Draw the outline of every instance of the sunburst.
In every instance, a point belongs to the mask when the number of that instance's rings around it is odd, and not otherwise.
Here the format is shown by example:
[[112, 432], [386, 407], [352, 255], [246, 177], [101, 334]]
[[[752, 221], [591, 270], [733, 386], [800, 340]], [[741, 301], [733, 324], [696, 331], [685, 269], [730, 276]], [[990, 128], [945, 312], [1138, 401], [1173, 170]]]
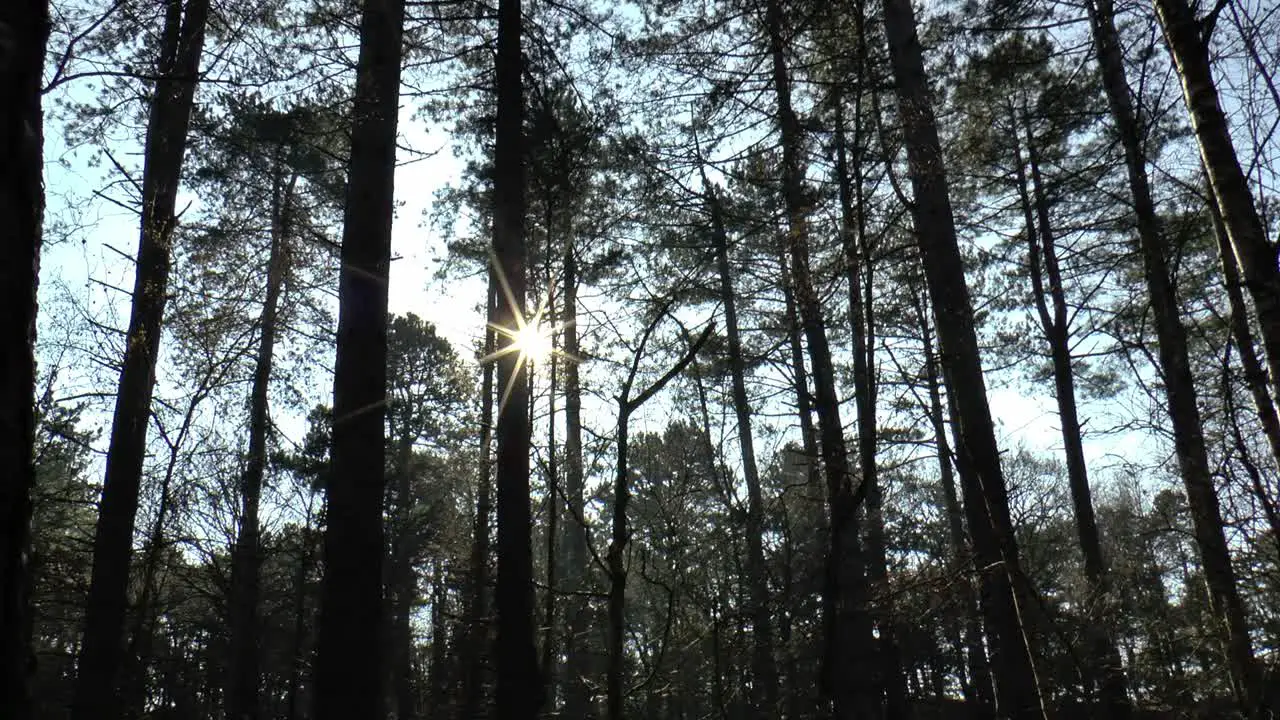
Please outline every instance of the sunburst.
[[[500, 336], [507, 338], [511, 341], [496, 351], [482, 358], [481, 363], [493, 362], [510, 354], [518, 353], [516, 366], [542, 364], [550, 361], [554, 357], [560, 357], [569, 362], [580, 363], [581, 359], [573, 356], [554, 345], [554, 335], [567, 328], [570, 323], [549, 323], [546, 317], [552, 289], [548, 289], [548, 294], [540, 299], [537, 309], [531, 316], [525, 317], [520, 311], [502, 267], [494, 253], [490, 249], [490, 261], [509, 307], [516, 308], [514, 319], [516, 324], [514, 328], [491, 322], [487, 326]], [[499, 407], [499, 414], [504, 408], [519, 373], [513, 373], [504, 388]]]

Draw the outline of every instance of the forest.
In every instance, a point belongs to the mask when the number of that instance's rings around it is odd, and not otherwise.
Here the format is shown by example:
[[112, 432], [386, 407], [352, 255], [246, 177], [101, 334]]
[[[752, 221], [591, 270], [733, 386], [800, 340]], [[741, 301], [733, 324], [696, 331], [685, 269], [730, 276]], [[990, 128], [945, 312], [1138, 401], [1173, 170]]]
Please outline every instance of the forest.
[[0, 0], [0, 720], [1069, 720], [1275, 719], [1280, 704], [1280, 2], [1251, 0]]

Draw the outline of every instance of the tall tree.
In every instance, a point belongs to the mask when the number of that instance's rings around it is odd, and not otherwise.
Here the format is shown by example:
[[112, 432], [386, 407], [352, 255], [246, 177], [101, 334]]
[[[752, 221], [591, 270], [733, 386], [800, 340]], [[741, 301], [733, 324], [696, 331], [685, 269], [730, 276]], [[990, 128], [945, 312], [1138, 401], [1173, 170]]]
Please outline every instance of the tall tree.
[[72, 712], [73, 719], [114, 718], [119, 711], [116, 691], [117, 671], [122, 665], [122, 647], [134, 526], [140, 487], [170, 269], [173, 234], [177, 221], [175, 209], [209, 13], [209, 0], [167, 0], [160, 39], [156, 81], [150, 100], [144, 155], [141, 226], [130, 320], [116, 399], [94, 546], [94, 561]]
[[1280, 272], [1275, 249], [1267, 237], [1266, 230], [1232, 142], [1226, 117], [1220, 102], [1210, 60], [1210, 41], [1220, 13], [1230, 4], [1229, 0], [1218, 1], [1204, 18], [1197, 18], [1196, 7], [1186, 0], [1155, 0], [1154, 5], [1182, 86], [1182, 90], [1211, 190], [1221, 211], [1222, 220], [1247, 288], [1254, 301], [1271, 377], [1273, 391], [1280, 399]]
[[404, 0], [365, 0], [362, 14], [342, 238], [332, 440], [332, 469], [329, 483], [316, 672], [316, 717], [320, 720], [361, 717], [381, 718], [383, 702], [383, 605], [382, 601], [384, 440], [387, 390], [387, 311], [404, 13]]
[[1173, 431], [1175, 448], [1191, 514], [1213, 610], [1224, 627], [1226, 652], [1234, 689], [1239, 700], [1254, 708], [1261, 702], [1262, 690], [1253, 657], [1252, 643], [1225, 536], [1223, 519], [1209, 464], [1194, 378], [1189, 358], [1186, 330], [1178, 313], [1177, 295], [1171, 279], [1166, 239], [1162, 235], [1147, 170], [1147, 159], [1143, 144], [1144, 133], [1133, 104], [1111, 0], [1095, 0], [1087, 5], [1096, 55], [1113, 122], [1124, 153], [1129, 188], [1132, 195], [1146, 283], [1157, 332], [1159, 365], [1163, 373], [1166, 400]]
[[0, 332], [0, 477], [0, 599], [0, 706], [10, 708], [17, 720], [24, 720], [29, 712], [27, 683], [30, 667], [28, 643], [30, 579], [28, 563], [34, 480], [33, 453], [35, 438], [35, 345], [36, 301], [44, 206], [43, 175], [43, 124], [41, 96], [45, 46], [49, 31], [48, 0], [21, 0], [0, 9], [0, 37], [6, 38], [0, 56], [0, 200], [0, 278], [6, 310]]
[[1009, 718], [1041, 718], [1045, 711], [1024, 629], [1025, 596], [1020, 591], [1025, 581], [1009, 515], [1008, 500], [978, 349], [973, 310], [958, 243], [947, 177], [911, 0], [884, 0], [884, 21], [914, 196], [911, 206], [917, 241], [932, 303], [948, 396], [954, 409], [957, 460], [974, 549], [982, 570], [982, 604], [990, 646], [998, 713]]
[[493, 221], [493, 256], [502, 290], [495, 313], [497, 325], [509, 331], [499, 334], [497, 346], [499, 405], [496, 427], [497, 545], [498, 561], [496, 605], [498, 623], [496, 704], [498, 720], [526, 720], [536, 717], [544, 700], [535, 643], [530, 492], [530, 454], [531, 432], [527, 368], [517, 345], [516, 331], [526, 322], [527, 254], [524, 229], [525, 201], [525, 175], [522, 130], [524, 115], [521, 0], [499, 0], [496, 64], [496, 140], [494, 148]]

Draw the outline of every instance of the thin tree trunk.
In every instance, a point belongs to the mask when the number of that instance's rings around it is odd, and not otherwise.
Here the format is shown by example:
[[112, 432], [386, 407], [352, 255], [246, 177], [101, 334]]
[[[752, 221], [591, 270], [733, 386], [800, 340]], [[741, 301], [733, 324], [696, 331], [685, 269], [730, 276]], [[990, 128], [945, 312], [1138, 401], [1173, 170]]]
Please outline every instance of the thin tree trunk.
[[382, 574], [385, 554], [383, 520], [387, 359], [387, 311], [396, 143], [404, 9], [404, 0], [367, 0], [362, 15], [341, 258], [338, 331], [334, 386], [332, 469], [329, 481], [318, 647], [315, 676], [317, 720], [342, 720], [382, 717], [384, 680]]
[[232, 568], [230, 602], [230, 641], [233, 660], [228, 671], [228, 686], [225, 693], [228, 720], [255, 720], [259, 717], [260, 662], [258, 618], [261, 543], [258, 514], [267, 456], [268, 402], [280, 295], [288, 256], [286, 214], [296, 177], [285, 184], [278, 156], [273, 181], [271, 216], [271, 240], [268, 264], [266, 293], [259, 320], [260, 336], [250, 396], [248, 455], [240, 489], [242, 503], [239, 532], [232, 550]]
[[579, 348], [577, 320], [578, 271], [573, 239], [566, 236], [564, 254], [564, 280], [562, 321], [564, 350], [566, 357], [564, 369], [565, 417], [565, 495], [570, 518], [564, 525], [564, 586], [569, 595], [566, 601], [565, 664], [563, 718], [588, 718], [586, 679], [589, 673], [586, 637], [588, 620], [587, 607], [582, 594], [588, 590], [586, 579], [587, 560], [586, 529], [582, 522], [585, 505], [585, 494], [582, 449], [581, 396], [578, 366]]
[[870, 622], [866, 607], [866, 577], [856, 515], [858, 500], [854, 493], [835, 386], [834, 370], [820, 302], [814, 289], [809, 262], [808, 204], [804, 197], [802, 160], [800, 156], [801, 126], [792, 106], [783, 27], [784, 19], [779, 0], [767, 1], [765, 19], [777, 107], [777, 121], [783, 152], [783, 198], [789, 225], [787, 240], [795, 298], [813, 369], [817, 415], [830, 511], [829, 544], [826, 574], [826, 614], [828, 618], [823, 684], [833, 703], [835, 718], [877, 718], [881, 713], [870, 649], [872, 640]]
[[[947, 515], [949, 535], [957, 568], [969, 563], [980, 576], [981, 572], [976, 556], [971, 551], [964, 527], [964, 512], [958, 497], [941, 393], [943, 382], [934, 351], [932, 326], [928, 316], [927, 303], [913, 291], [913, 299], [922, 337], [929, 402], [929, 415], [935, 438], [944, 508]], [[966, 577], [961, 591], [965, 619], [964, 642], [969, 678], [969, 692], [965, 696], [966, 701], [974, 705], [973, 717], [986, 717], [994, 702], [991, 672], [984, 646], [980, 611], [974, 587]]]
[[1224, 641], [1233, 690], [1251, 715], [1261, 701], [1262, 694], [1244, 611], [1224, 533], [1222, 517], [1208, 461], [1193, 373], [1188, 358], [1186, 331], [1179, 316], [1178, 305], [1147, 174], [1142, 131], [1130, 97], [1111, 0], [1093, 0], [1087, 4], [1103, 85], [1125, 158], [1129, 184], [1132, 193], [1145, 276], [1158, 338], [1158, 353], [1174, 437], [1174, 444], [1193, 522], [1194, 533], [1201, 556], [1214, 614], [1223, 625], [1219, 637]]
[[778, 673], [773, 653], [772, 613], [770, 606], [763, 545], [764, 529], [764, 505], [752, 434], [751, 407], [745, 384], [745, 363], [736, 308], [736, 299], [728, 251], [728, 240], [724, 225], [720, 202], [715, 188], [709, 186], [704, 174], [703, 180], [711, 216], [720, 285], [721, 302], [724, 309], [733, 402], [737, 423], [739, 445], [748, 497], [746, 516], [747, 563], [745, 571], [751, 603], [753, 642], [752, 667], [753, 711], [762, 720], [776, 718], [778, 713]]
[[[531, 429], [528, 417], [529, 404], [528, 375], [518, 353], [509, 351], [514, 338], [504, 334], [498, 339], [498, 382], [503, 394], [497, 421], [497, 544], [498, 548], [497, 605], [497, 720], [527, 720], [536, 717], [545, 699], [535, 643], [530, 493], [529, 481]], [[499, 0], [496, 70], [497, 107], [494, 182], [494, 218], [493, 249], [504, 291], [497, 304], [498, 325], [515, 330], [526, 317], [527, 259], [524, 230], [525, 199], [522, 132], [524, 112], [521, 43], [521, 0]]]
[[1242, 291], [1238, 265], [1234, 256], [1217, 201], [1211, 193], [1206, 198], [1218, 244], [1220, 264], [1231, 311], [1229, 323], [1233, 339], [1239, 354], [1245, 384], [1249, 389], [1259, 424], [1266, 436], [1275, 466], [1280, 470], [1280, 417], [1268, 389], [1267, 373], [1257, 354], [1250, 326], [1248, 311]]
[[[476, 509], [473, 524], [473, 540], [470, 559], [470, 594], [467, 611], [467, 637], [463, 650], [463, 667], [462, 698], [458, 720], [475, 720], [479, 713], [483, 694], [482, 668], [488, 634], [486, 594], [489, 574], [490, 521], [491, 507], [491, 455], [494, 402], [494, 386], [495, 364], [485, 362], [482, 371], [480, 434]], [[493, 270], [490, 269], [486, 303], [486, 328], [482, 357], [488, 358], [494, 353], [496, 340], [492, 324], [496, 318], [497, 285]]]
[[413, 657], [413, 635], [411, 621], [412, 609], [417, 595], [417, 581], [412, 562], [412, 554], [415, 543], [412, 527], [412, 514], [414, 502], [411, 485], [412, 473], [413, 441], [406, 427], [397, 443], [397, 451], [394, 463], [395, 483], [395, 534], [392, 544], [390, 575], [388, 585], [390, 600], [390, 621], [388, 639], [391, 661], [391, 689], [395, 700], [397, 720], [411, 720], [415, 717]]
[[289, 677], [287, 695], [287, 720], [302, 720], [304, 715], [301, 697], [302, 677], [305, 664], [304, 650], [309, 616], [306, 605], [306, 586], [308, 570], [312, 568], [315, 546], [315, 540], [310, 524], [310, 506], [308, 506], [308, 517], [302, 531], [303, 552], [299, 558], [294, 577], [293, 607], [294, 611], [293, 640], [289, 661]]
[[647, 342], [663, 316], [657, 315], [647, 327], [637, 346], [628, 375], [618, 396], [617, 447], [611, 538], [606, 559], [609, 574], [607, 650], [608, 654], [607, 683], [607, 720], [622, 720], [624, 716], [624, 673], [625, 593], [627, 573], [623, 557], [629, 538], [627, 512], [630, 496], [630, 473], [628, 451], [630, 417], [690, 364], [710, 336], [714, 326], [709, 325], [678, 361], [661, 377], [641, 393], [633, 397], [631, 392]]
[[[1087, 627], [1091, 657], [1084, 670], [1086, 681], [1097, 688], [1102, 717], [1123, 720], [1131, 715], [1126, 679], [1112, 633], [1116, 619], [1111, 599], [1107, 567], [1101, 548], [1089, 483], [1076, 397], [1070, 345], [1069, 316], [1048, 201], [1040, 166], [1039, 153], [1029, 119], [1024, 114], [1022, 122], [1026, 136], [1027, 159], [1024, 165], [1020, 138], [1014, 133], [1014, 160], [1026, 225], [1029, 272], [1042, 333], [1049, 346], [1069, 484], [1091, 606], [1101, 616]], [[1029, 190], [1027, 172], [1028, 165], [1030, 169]]]
[[546, 711], [553, 716], [556, 710], [557, 653], [556, 648], [558, 553], [558, 529], [560, 495], [556, 438], [556, 402], [558, 387], [558, 365], [556, 356], [557, 334], [554, 330], [555, 310], [555, 293], [553, 271], [554, 248], [552, 243], [553, 203], [547, 201], [545, 254], [547, 298], [545, 326], [553, 328], [550, 333], [551, 351], [546, 361], [549, 365], [548, 418], [546, 480], [547, 484], [546, 583], [544, 614], [542, 667], [546, 685]]
[[[908, 714], [906, 679], [895, 625], [896, 620], [888, 578], [887, 552], [877, 460], [876, 381], [874, 374], [875, 321], [872, 280], [874, 276], [867, 235], [861, 145], [863, 125], [861, 93], [856, 94], [854, 101], [854, 160], [850, 163], [844, 125], [842, 89], [838, 85], [834, 101], [836, 112], [835, 136], [838, 188], [841, 211], [841, 240], [845, 258], [853, 352], [854, 382], [858, 421], [858, 448], [862, 483], [866, 494], [868, 530], [867, 536], [868, 572], [874, 595], [872, 604], [879, 636], [881, 679], [886, 701], [886, 714], [892, 718], [905, 718]], [[855, 31], [857, 39], [855, 80], [860, 91], [865, 79], [865, 26], [862, 0], [856, 0]]]
[[1037, 718], [1046, 715], [1025, 631], [1020, 589], [1025, 582], [1009, 515], [1007, 492], [985, 387], [974, 324], [974, 316], [957, 239], [946, 174], [913, 11], [910, 0], [884, 0], [885, 28], [895, 80], [914, 196], [911, 208], [941, 349], [948, 396], [955, 409], [957, 450], [974, 548], [982, 569], [983, 607], [990, 643], [999, 714], [1012, 718]]
[[117, 693], [118, 668], [122, 667], [122, 636], [124, 629], [133, 536], [168, 283], [177, 191], [180, 181], [209, 8], [208, 0], [169, 0], [160, 45], [157, 80], [151, 100], [144, 154], [141, 225], [131, 313], [112, 426], [94, 544], [93, 563], [75, 693], [71, 713], [72, 720], [114, 720], [120, 711]]
[[[1280, 273], [1276, 250], [1267, 239], [1265, 227], [1238, 159], [1212, 75], [1209, 42], [1218, 14], [1228, 2], [1220, 2], [1205, 20], [1197, 19], [1195, 8], [1186, 0], [1154, 0], [1155, 9], [1180, 80], [1184, 97], [1212, 193], [1220, 209], [1224, 227], [1249, 292], [1254, 301], [1271, 376], [1272, 391], [1280, 398]], [[1245, 683], [1253, 704], [1260, 702], [1260, 677]]]
[[43, 150], [41, 91], [45, 49], [49, 32], [49, 0], [16, 0], [0, 11], [0, 34], [6, 38], [6, 56], [0, 68], [0, 204], [0, 302], [4, 307], [0, 328], [0, 468], [0, 706], [16, 720], [26, 720], [30, 713], [29, 679], [34, 667], [29, 638], [32, 625], [30, 549], [35, 431], [35, 363], [34, 352], [44, 199], [42, 180]]

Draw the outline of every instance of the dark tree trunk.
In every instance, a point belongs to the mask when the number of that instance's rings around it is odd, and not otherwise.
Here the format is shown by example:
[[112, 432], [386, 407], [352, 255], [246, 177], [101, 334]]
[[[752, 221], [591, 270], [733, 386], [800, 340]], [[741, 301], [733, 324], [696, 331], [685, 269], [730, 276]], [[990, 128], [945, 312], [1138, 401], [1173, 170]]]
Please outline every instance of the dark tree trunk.
[[1010, 520], [1007, 495], [979, 355], [972, 308], [956, 234], [947, 178], [910, 0], [884, 0], [885, 24], [915, 199], [911, 208], [941, 349], [948, 396], [955, 411], [957, 451], [974, 549], [982, 570], [982, 605], [988, 633], [999, 714], [1011, 718], [1039, 718], [1045, 714], [1031, 655], [1024, 632], [1021, 586], [1025, 583]]
[[33, 455], [35, 432], [35, 344], [38, 280], [44, 204], [41, 88], [45, 49], [49, 31], [48, 0], [15, 0], [0, 8], [0, 36], [6, 37], [4, 59], [0, 61], [0, 298], [4, 309], [0, 323], [0, 469], [0, 704], [16, 720], [25, 720], [31, 712], [28, 683], [35, 662], [29, 649], [30, 609], [30, 529], [34, 478]]
[[[458, 720], [473, 720], [479, 715], [483, 693], [482, 666], [488, 639], [487, 598], [489, 567], [492, 463], [491, 459], [494, 404], [494, 384], [495, 364], [485, 362], [482, 371], [481, 406], [479, 454], [479, 470], [476, 481], [477, 495], [470, 563], [469, 594], [467, 610], [466, 638], [462, 652], [462, 689]], [[486, 303], [486, 317], [487, 323], [482, 357], [490, 357], [495, 351], [496, 334], [491, 325], [496, 319], [497, 283], [490, 269]]]
[[259, 715], [260, 661], [258, 619], [260, 550], [259, 506], [267, 457], [268, 403], [279, 303], [288, 255], [286, 215], [295, 180], [285, 182], [278, 158], [273, 183], [271, 217], [271, 241], [267, 272], [266, 292], [259, 320], [260, 336], [250, 396], [248, 455], [240, 489], [242, 503], [239, 532], [232, 550], [232, 568], [230, 602], [230, 627], [232, 662], [228, 672], [226, 695], [228, 720], [257, 720]]
[[334, 386], [333, 431], [324, 552], [325, 570], [322, 582], [315, 681], [315, 711], [318, 720], [382, 717], [384, 678], [384, 608], [382, 595], [384, 545], [383, 516], [388, 332], [387, 327], [388, 285], [394, 193], [394, 180], [404, 0], [367, 0], [362, 15], [341, 258], [338, 331]]
[[675, 365], [644, 391], [633, 397], [631, 392], [647, 342], [663, 316], [657, 315], [647, 327], [637, 346], [628, 376], [618, 397], [617, 448], [611, 539], [606, 559], [609, 576], [607, 649], [608, 661], [606, 684], [608, 720], [622, 720], [624, 716], [624, 673], [625, 593], [627, 573], [623, 557], [629, 538], [627, 508], [630, 497], [630, 473], [628, 453], [629, 418], [691, 363], [714, 329], [710, 324]]
[[826, 643], [823, 684], [837, 718], [876, 718], [881, 713], [871, 653], [871, 626], [866, 606], [866, 577], [856, 514], [857, 505], [843, 433], [831, 354], [820, 302], [815, 291], [809, 263], [808, 202], [804, 196], [801, 126], [792, 106], [784, 36], [784, 16], [779, 0], [767, 1], [765, 17], [777, 110], [777, 121], [783, 153], [783, 198], [788, 218], [787, 245], [796, 304], [812, 364], [822, 459], [826, 474], [830, 521], [825, 593]]
[[[913, 302], [920, 328], [925, 360], [925, 372], [930, 405], [929, 413], [936, 444], [944, 509], [947, 516], [949, 536], [957, 567], [969, 564], [978, 575], [981, 570], [972, 552], [964, 528], [964, 513], [957, 492], [941, 391], [943, 384], [934, 349], [932, 325], [928, 316], [927, 302], [913, 291]], [[973, 718], [988, 716], [994, 701], [991, 672], [984, 644], [980, 610], [974, 588], [966, 577], [961, 589], [964, 617], [963, 639], [969, 680], [965, 698], [974, 707]]]
[[[1154, 6], [1181, 83], [1184, 98], [1212, 193], [1220, 209], [1224, 227], [1249, 292], [1254, 301], [1271, 376], [1273, 392], [1280, 398], [1280, 268], [1277, 264], [1277, 251], [1266, 238], [1266, 230], [1232, 143], [1226, 116], [1221, 106], [1211, 69], [1209, 40], [1218, 14], [1226, 3], [1220, 3], [1204, 20], [1196, 19], [1196, 9], [1186, 0], [1154, 0]], [[1249, 681], [1249, 693], [1259, 691], [1259, 680]], [[1251, 695], [1252, 703], [1261, 699]]]
[[[1275, 467], [1280, 470], [1280, 418], [1275, 405], [1269, 393], [1267, 372], [1257, 354], [1250, 326], [1248, 311], [1242, 290], [1238, 264], [1232, 250], [1218, 204], [1211, 192], [1206, 198], [1218, 244], [1220, 263], [1231, 312], [1229, 322], [1232, 337], [1238, 351], [1245, 384], [1249, 390], [1259, 424], [1267, 439]], [[1280, 539], [1280, 527], [1274, 527], [1278, 541]]]
[[307, 605], [307, 584], [308, 572], [312, 567], [316, 542], [308, 514], [307, 522], [302, 529], [302, 553], [298, 559], [294, 574], [292, 650], [289, 659], [289, 672], [287, 692], [287, 720], [302, 720], [305, 716], [301, 694], [304, 669], [306, 663], [305, 650], [310, 616]]
[[[1025, 164], [1016, 130], [1014, 140], [1016, 173], [1026, 224], [1029, 274], [1042, 333], [1049, 347], [1068, 478], [1077, 530], [1090, 597], [1089, 605], [1097, 615], [1087, 628], [1090, 658], [1085, 669], [1086, 682], [1097, 688], [1101, 717], [1124, 720], [1131, 715], [1126, 678], [1112, 633], [1116, 619], [1109, 589], [1108, 571], [1102, 551], [1096, 522], [1083, 447], [1081, 425], [1077, 405], [1070, 344], [1070, 310], [1066, 299], [1046, 190], [1040, 167], [1039, 152], [1029, 119], [1024, 116], [1021, 123], [1024, 127], [1027, 157]], [[1027, 172], [1030, 168], [1029, 190]]]
[[[527, 374], [519, 353], [511, 351], [512, 336], [502, 333], [498, 343], [498, 382], [503, 398], [497, 418], [497, 539], [498, 561], [497, 592], [497, 720], [526, 720], [537, 717], [544, 696], [535, 643], [530, 492], [530, 430]], [[524, 225], [525, 199], [522, 131], [524, 112], [521, 43], [521, 0], [499, 0], [496, 67], [497, 120], [495, 153], [493, 249], [505, 290], [498, 301], [497, 324], [514, 331], [524, 320], [527, 285]]]
[[841, 211], [841, 238], [846, 266], [853, 355], [855, 396], [858, 416], [858, 449], [862, 482], [866, 495], [868, 530], [867, 537], [868, 575], [872, 583], [875, 620], [879, 635], [880, 659], [887, 715], [892, 718], [905, 718], [908, 712], [906, 683], [888, 575], [886, 542], [877, 459], [876, 382], [874, 375], [875, 320], [872, 282], [874, 277], [866, 225], [862, 146], [863, 123], [861, 90], [865, 75], [865, 26], [862, 0], [857, 0], [855, 10], [855, 29], [857, 40], [855, 79], [859, 90], [854, 99], [853, 160], [850, 164], [843, 114], [843, 93], [838, 85], [834, 100], [836, 111], [835, 135], [838, 189]]
[[1178, 304], [1147, 174], [1142, 131], [1130, 97], [1111, 0], [1094, 0], [1088, 7], [1103, 84], [1124, 155], [1137, 224], [1145, 276], [1158, 338], [1158, 354], [1179, 463], [1214, 614], [1226, 625], [1224, 640], [1233, 689], [1251, 715], [1262, 699], [1261, 679], [1255, 666], [1248, 627], [1224, 533], [1223, 522], [1206, 450], [1194, 379], [1188, 355], [1186, 331], [1179, 316]]
[[[547, 524], [545, 553], [546, 577], [542, 657], [542, 668], [546, 685], [546, 713], [555, 716], [557, 700], [557, 636], [555, 631], [557, 623], [557, 584], [559, 560], [558, 547], [560, 494], [556, 440], [557, 393], [558, 389], [557, 333], [552, 329], [550, 340], [552, 350], [546, 361], [549, 366], [547, 457], [546, 468]], [[556, 314], [553, 269], [555, 253], [553, 245], [553, 203], [547, 202], [545, 263], [547, 299], [545, 311], [549, 320], [545, 325], [553, 327]]]
[[209, 9], [208, 0], [169, 0], [161, 40], [157, 79], [151, 100], [144, 154], [141, 227], [131, 314], [113, 419], [94, 545], [94, 557], [72, 715], [73, 720], [114, 720], [120, 710], [117, 694], [118, 669], [123, 666], [122, 647], [134, 526], [142, 474], [171, 257], [172, 235], [176, 224], [175, 209]]
[[583, 595], [588, 589], [586, 578], [587, 561], [586, 528], [584, 524], [585, 495], [582, 446], [581, 395], [578, 366], [579, 348], [577, 321], [578, 270], [574, 244], [571, 238], [566, 238], [564, 254], [564, 283], [562, 321], [564, 350], [567, 360], [564, 367], [565, 417], [565, 492], [569, 517], [564, 527], [564, 586], [569, 595], [566, 602], [564, 701], [563, 718], [588, 718], [588, 711], [586, 678], [589, 672], [587, 645], [588, 612]]
[[390, 598], [389, 655], [392, 659], [391, 668], [391, 688], [395, 703], [397, 720], [412, 720], [415, 716], [413, 635], [411, 617], [417, 593], [417, 577], [413, 565], [413, 551], [416, 544], [412, 515], [414, 501], [411, 482], [412, 476], [413, 438], [408, 435], [408, 428], [402, 428], [403, 434], [397, 442], [397, 456], [394, 463], [395, 481], [395, 535], [392, 541], [391, 563], [388, 586]]
[[711, 216], [722, 304], [724, 309], [733, 399], [744, 479], [748, 496], [746, 524], [747, 561], [745, 572], [751, 603], [753, 640], [752, 671], [754, 696], [752, 700], [756, 716], [765, 719], [777, 718], [778, 712], [778, 674], [773, 652], [772, 612], [770, 605], [763, 545], [764, 529], [764, 505], [752, 434], [751, 407], [746, 389], [744, 357], [736, 308], [736, 298], [720, 201], [715, 188], [708, 185], [705, 190]]

